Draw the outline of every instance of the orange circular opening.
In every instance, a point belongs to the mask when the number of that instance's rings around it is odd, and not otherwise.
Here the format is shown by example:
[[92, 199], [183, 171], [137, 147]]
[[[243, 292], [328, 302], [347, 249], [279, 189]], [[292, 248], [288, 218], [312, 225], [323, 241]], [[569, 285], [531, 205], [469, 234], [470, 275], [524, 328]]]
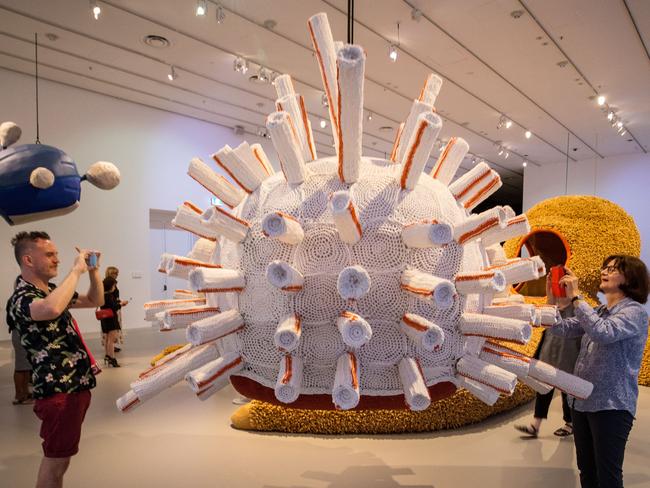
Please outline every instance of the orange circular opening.
[[[521, 240], [517, 249], [517, 256], [540, 256], [545, 264], [547, 271], [553, 266], [560, 265], [566, 265], [571, 256], [569, 244], [561, 233], [552, 229], [535, 229]], [[521, 283], [514, 285], [515, 290], [520, 293], [527, 296], [545, 296], [546, 292], [546, 277], [544, 276], [537, 280]]]

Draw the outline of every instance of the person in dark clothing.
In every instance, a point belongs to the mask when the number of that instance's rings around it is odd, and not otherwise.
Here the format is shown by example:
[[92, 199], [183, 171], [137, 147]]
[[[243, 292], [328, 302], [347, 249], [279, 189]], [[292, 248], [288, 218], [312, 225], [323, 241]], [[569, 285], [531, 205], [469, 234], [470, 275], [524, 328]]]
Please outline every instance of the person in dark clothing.
[[104, 293], [104, 304], [100, 308], [103, 310], [109, 309], [113, 312], [111, 317], [101, 319], [101, 325], [102, 333], [106, 334], [104, 363], [113, 367], [120, 367], [115, 357], [115, 343], [119, 334], [120, 328], [118, 312], [121, 307], [121, 302], [117, 293], [116, 280], [110, 276], [103, 279]]

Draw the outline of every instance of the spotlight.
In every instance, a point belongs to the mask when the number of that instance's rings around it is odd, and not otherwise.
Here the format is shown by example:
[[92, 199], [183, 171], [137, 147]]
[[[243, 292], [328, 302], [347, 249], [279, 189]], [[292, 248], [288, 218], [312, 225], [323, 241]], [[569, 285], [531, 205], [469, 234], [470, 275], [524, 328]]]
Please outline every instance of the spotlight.
[[170, 65], [170, 70], [167, 76], [169, 81], [173, 81], [177, 79], [178, 78], [178, 74], [177, 74], [173, 65], [171, 67]]
[[510, 154], [507, 150], [505, 153], [505, 159], [508, 159]]
[[96, 0], [90, 0], [90, 5], [92, 14], [95, 20], [98, 20], [101, 13], [101, 9]]
[[389, 57], [392, 62], [396, 62], [398, 55], [397, 47], [395, 44], [391, 44], [389, 47]]
[[321, 98], [321, 103], [323, 107], [328, 108], [329, 106], [327, 95], [324, 93], [322, 93]]
[[530, 139], [532, 136], [532, 135], [531, 131], [527, 130], [525, 132], [525, 137], [526, 139]]
[[511, 127], [513, 123], [510, 119], [507, 119], [507, 120], [505, 124], [506, 129], [512, 128]]
[[478, 158], [474, 157], [471, 160], [472, 164], [475, 165], [477, 163], [477, 159]]
[[256, 133], [257, 131], [257, 135], [262, 138], [267, 138], [269, 137], [268, 130], [267, 131], [266, 127], [258, 127]]
[[620, 134], [623, 129], [622, 125], [620, 126], [618, 126], [617, 132]]
[[502, 148], [500, 148], [498, 152], [499, 157], [500, 156], [504, 153], [504, 149]]
[[523, 168], [524, 167], [527, 167], [527, 162], [525, 159], [522, 163]]
[[626, 129], [622, 129], [624, 130], [619, 134], [622, 136], [624, 136], [626, 134], [627, 130]]
[[197, 0], [197, 3], [195, 13], [196, 16], [205, 16], [207, 12], [207, 4], [206, 0]]
[[216, 9], [216, 20], [218, 24], [222, 24], [224, 21], [226, 17], [226, 13], [224, 8], [221, 4], [217, 4]]
[[508, 130], [512, 125], [512, 121], [505, 116], [506, 115], [501, 115], [498, 122], [497, 127], [497, 129], [500, 129], [504, 127]]
[[614, 127], [616, 125], [617, 121], [617, 117], [615, 116], [614, 115], [611, 121], [611, 126]]
[[327, 121], [325, 119], [321, 119], [319, 125], [320, 123], [320, 127], [323, 129], [327, 127]]
[[614, 113], [613, 111], [609, 111], [607, 115], [607, 119], [610, 121], [614, 118]]
[[277, 78], [279, 75], [280, 74], [274, 71], [271, 71], [269, 78], [270, 79], [270, 83], [275, 86], [275, 82]]
[[267, 69], [261, 66], [260, 67], [257, 76], [259, 81], [262, 82], [268, 82], [270, 78], [270, 77], [269, 73]]
[[233, 63], [233, 70], [242, 74], [246, 74], [249, 68], [248, 60], [245, 59], [241, 57], [236, 57]]
[[372, 112], [368, 112], [366, 117], [368, 121], [371, 121], [373, 117], [373, 116]]
[[606, 99], [604, 95], [599, 95], [597, 98], [597, 102], [599, 106], [603, 106], [605, 103]]

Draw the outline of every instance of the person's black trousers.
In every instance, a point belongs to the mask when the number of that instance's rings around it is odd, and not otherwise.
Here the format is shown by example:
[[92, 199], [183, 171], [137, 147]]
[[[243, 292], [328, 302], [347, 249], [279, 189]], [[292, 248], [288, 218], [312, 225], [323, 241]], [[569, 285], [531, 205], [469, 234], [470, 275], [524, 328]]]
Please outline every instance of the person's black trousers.
[[577, 463], [580, 473], [581, 488], [623, 488], [623, 475], [622, 471], [625, 447], [634, 418], [630, 412], [623, 410], [607, 410], [595, 412], [581, 412], [574, 409], [572, 414]]
[[[545, 394], [536, 393], [534, 412], [534, 418], [546, 419], [548, 415], [549, 409], [555, 390], [553, 389]], [[563, 391], [561, 394], [562, 401], [563, 419], [565, 423], [570, 424], [572, 423], [571, 409], [568, 404], [567, 396]]]

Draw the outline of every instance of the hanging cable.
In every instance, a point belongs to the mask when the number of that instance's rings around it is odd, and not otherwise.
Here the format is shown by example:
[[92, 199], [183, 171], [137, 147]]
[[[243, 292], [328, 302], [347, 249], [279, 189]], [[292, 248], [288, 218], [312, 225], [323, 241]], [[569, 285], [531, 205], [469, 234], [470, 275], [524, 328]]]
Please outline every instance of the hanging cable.
[[40, 145], [40, 141], [39, 134], [40, 136], [39, 123], [39, 92], [38, 87], [39, 83], [38, 68], [38, 46], [37, 33], [35, 33], [34, 41], [35, 49], [35, 85], [36, 117], [36, 138], [35, 143]]

